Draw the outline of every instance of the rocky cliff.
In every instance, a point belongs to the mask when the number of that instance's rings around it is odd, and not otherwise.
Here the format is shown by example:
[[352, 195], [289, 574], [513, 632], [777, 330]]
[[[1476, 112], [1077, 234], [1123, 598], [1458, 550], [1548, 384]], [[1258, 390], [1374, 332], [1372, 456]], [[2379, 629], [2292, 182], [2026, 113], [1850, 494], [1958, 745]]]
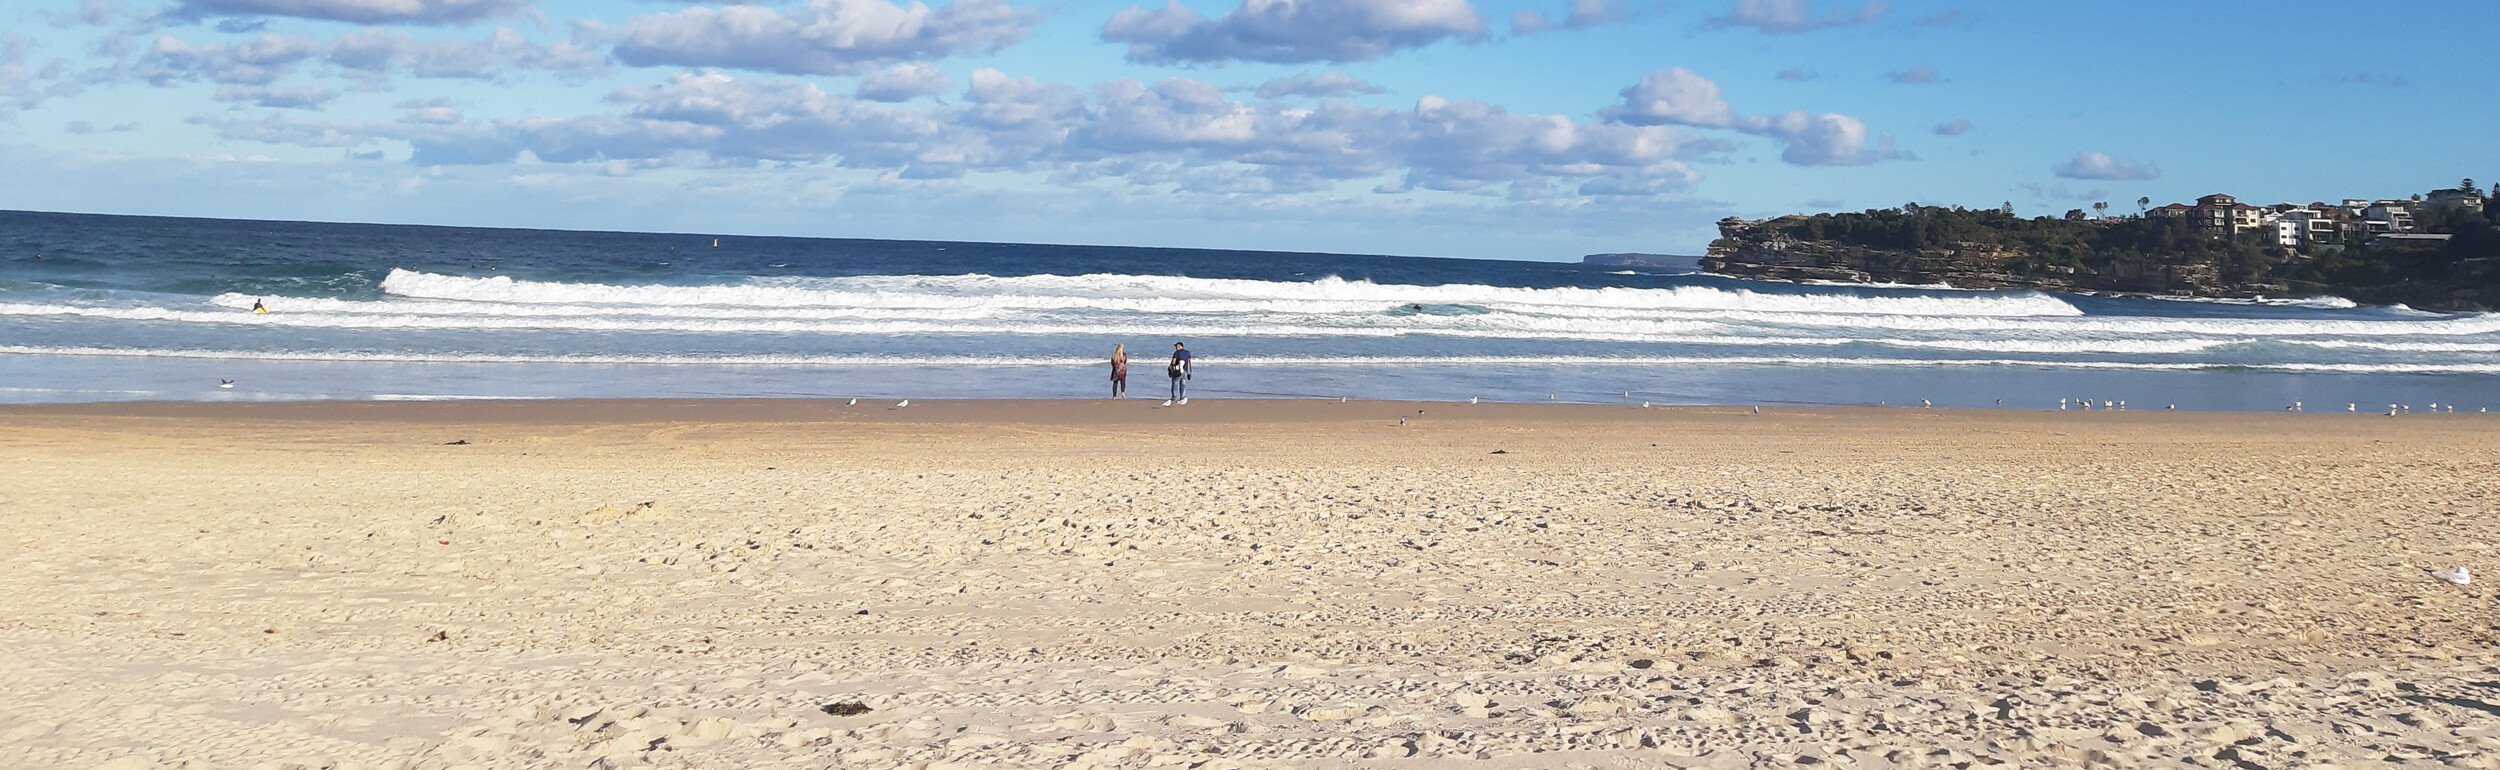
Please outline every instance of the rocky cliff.
[[1712, 274], [1776, 280], [1866, 283], [1937, 284], [1970, 289], [2031, 289], [2073, 292], [2111, 292], [2210, 297], [2286, 296], [2299, 287], [2286, 283], [2226, 283], [2211, 264], [2169, 264], [2154, 260], [2107, 259], [2083, 264], [2052, 264], [2016, 249], [1964, 242], [1933, 249], [1881, 249], [1826, 240], [1801, 240], [1778, 231], [1783, 220], [1750, 220], [1730, 217], [1718, 223], [1722, 237], [1711, 244], [1701, 267]]

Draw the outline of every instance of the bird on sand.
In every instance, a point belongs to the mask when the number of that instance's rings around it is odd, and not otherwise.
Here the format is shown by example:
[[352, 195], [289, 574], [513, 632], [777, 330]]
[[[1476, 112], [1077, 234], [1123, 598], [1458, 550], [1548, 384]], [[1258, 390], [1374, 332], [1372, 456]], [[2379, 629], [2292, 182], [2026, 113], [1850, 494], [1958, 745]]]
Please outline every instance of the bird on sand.
[[904, 408], [908, 407], [910, 403], [910, 399], [903, 399], [895, 405], [895, 408]]
[[1651, 402], [1647, 401], [1643, 401], [1641, 405], [1642, 408], [1651, 408]]
[[1758, 415], [1760, 412], [1760, 407], [1755, 405], [1752, 409], [1752, 414]]
[[847, 405], [852, 406], [856, 406], [858, 402], [858, 398], [854, 397], [849, 400]]
[[2472, 578], [2467, 567], [2461, 565], [2450, 571], [2434, 571], [2433, 575], [2447, 582], [2457, 585], [2469, 585]]
[[1469, 401], [1470, 405], [1474, 405], [1479, 403], [1479, 398], [1475, 397], [1471, 397]]

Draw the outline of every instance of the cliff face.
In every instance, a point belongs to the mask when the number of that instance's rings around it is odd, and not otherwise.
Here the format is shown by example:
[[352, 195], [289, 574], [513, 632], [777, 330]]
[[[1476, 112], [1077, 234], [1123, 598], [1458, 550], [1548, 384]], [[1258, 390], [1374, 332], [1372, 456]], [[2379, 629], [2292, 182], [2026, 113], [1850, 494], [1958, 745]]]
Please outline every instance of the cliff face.
[[1816, 280], [1864, 283], [1936, 284], [1969, 289], [2031, 289], [2073, 292], [2119, 292], [2211, 297], [2286, 296], [2296, 287], [2280, 283], [2225, 284], [2212, 265], [2113, 260], [2079, 266], [2029, 265], [2028, 254], [1971, 243], [1957, 243], [1953, 248], [1908, 250], [1880, 249], [1826, 241], [1802, 240], [1777, 232], [1772, 220], [1729, 218], [1718, 223], [1722, 237], [1711, 245], [1701, 264], [1706, 272], [1737, 277], [1798, 281]]

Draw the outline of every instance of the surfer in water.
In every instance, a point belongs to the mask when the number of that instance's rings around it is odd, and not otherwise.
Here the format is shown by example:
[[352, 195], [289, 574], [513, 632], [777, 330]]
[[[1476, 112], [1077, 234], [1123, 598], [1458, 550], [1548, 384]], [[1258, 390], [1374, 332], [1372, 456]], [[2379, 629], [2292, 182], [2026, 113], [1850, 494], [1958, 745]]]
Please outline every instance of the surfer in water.
[[256, 298], [255, 302], [252, 308], [252, 312], [256, 314], [269, 314], [271, 311], [265, 307], [261, 300]]

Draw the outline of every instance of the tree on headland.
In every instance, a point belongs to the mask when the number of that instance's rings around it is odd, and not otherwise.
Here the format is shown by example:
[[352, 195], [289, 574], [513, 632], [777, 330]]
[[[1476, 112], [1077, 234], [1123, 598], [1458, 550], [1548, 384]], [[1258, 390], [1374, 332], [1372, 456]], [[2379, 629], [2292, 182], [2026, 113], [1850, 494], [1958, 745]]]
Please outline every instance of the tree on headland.
[[2148, 196], [2141, 196], [2138, 200], [2140, 214], [2148, 213], [2151, 200]]
[[2472, 195], [2478, 194], [2479, 190], [2472, 178], [2468, 177], [2461, 180], [2461, 181], [2456, 191]]
[[2094, 202], [2093, 207], [2097, 215], [2101, 218], [2106, 218], [2106, 212], [2110, 204], [2106, 202]]

